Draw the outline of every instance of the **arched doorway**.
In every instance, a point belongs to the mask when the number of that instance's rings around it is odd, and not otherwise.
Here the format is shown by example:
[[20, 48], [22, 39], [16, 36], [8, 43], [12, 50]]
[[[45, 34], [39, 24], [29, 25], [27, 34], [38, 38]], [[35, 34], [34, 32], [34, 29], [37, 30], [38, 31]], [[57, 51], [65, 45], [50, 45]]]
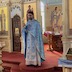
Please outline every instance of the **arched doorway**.
[[13, 42], [13, 51], [15, 51], [20, 52], [21, 50], [21, 44], [20, 40], [21, 34], [21, 21], [19, 16], [17, 15], [15, 15], [12, 19], [12, 30]]

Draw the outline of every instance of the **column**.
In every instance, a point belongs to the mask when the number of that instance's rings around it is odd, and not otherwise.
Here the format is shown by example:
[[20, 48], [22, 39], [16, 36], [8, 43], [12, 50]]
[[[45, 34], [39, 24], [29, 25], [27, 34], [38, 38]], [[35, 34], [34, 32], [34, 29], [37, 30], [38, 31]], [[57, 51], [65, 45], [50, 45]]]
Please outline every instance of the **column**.
[[[21, 32], [24, 24], [24, 2], [22, 0], [21, 7], [21, 14], [22, 12], [21, 17]], [[23, 40], [21, 35], [20, 41], [21, 39], [21, 53], [24, 54]]]
[[63, 72], [72, 72], [72, 68], [63, 67]]
[[11, 13], [11, 6], [12, 4], [10, 0], [7, 5], [8, 11], [8, 37], [9, 47], [8, 51], [9, 49], [9, 52], [12, 52], [13, 50], [13, 46], [12, 42], [13, 44], [12, 37], [12, 26]]
[[[41, 21], [41, 13], [40, 4], [40, 0], [36, 0], [36, 9], [37, 15], [37, 19], [40, 23], [41, 24], [42, 24]], [[41, 25], [41, 26], [42, 26], [43, 25]]]
[[0, 42], [0, 72], [3, 72], [4, 67], [3, 69], [2, 64], [3, 63], [2, 60], [2, 50], [5, 46], [5, 42]]
[[0, 72], [3, 72], [2, 62], [3, 64], [2, 59], [2, 49], [1, 48], [3, 47], [0, 47]]
[[65, 56], [68, 50], [69, 46], [69, 42], [67, 38], [68, 36], [68, 0], [62, 0], [63, 15], [62, 17], [63, 19], [62, 18], [63, 28], [63, 35], [62, 39], [63, 45], [63, 58], [65, 58]]
[[[68, 37], [69, 36], [68, 32], [69, 28], [69, 18], [68, 14], [69, 10], [68, 6], [69, 4], [68, 5], [69, 0], [62, 0], [63, 5], [62, 3], [63, 13], [63, 22], [62, 20], [63, 24], [63, 35], [62, 39], [63, 43], [63, 57], [62, 58], [66, 60], [66, 55], [68, 51], [68, 50], [70, 47], [71, 46], [70, 41]], [[63, 72], [72, 72], [72, 67], [62, 66], [63, 68]]]

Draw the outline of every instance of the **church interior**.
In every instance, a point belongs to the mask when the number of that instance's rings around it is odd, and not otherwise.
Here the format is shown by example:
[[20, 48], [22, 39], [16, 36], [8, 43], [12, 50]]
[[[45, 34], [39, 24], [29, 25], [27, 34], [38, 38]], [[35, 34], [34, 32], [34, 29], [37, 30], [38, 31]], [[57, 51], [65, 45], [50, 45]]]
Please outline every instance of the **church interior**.
[[[72, 0], [0, 0], [0, 71], [3, 72], [43, 72], [72, 72]], [[46, 60], [43, 62], [41, 67], [28, 67], [25, 65], [24, 50], [23, 45], [22, 34], [21, 36], [23, 26], [26, 25], [27, 20], [27, 16], [26, 15], [29, 8], [29, 6], [34, 13], [34, 17], [40, 24], [42, 30], [42, 34], [44, 47], [45, 56]]]

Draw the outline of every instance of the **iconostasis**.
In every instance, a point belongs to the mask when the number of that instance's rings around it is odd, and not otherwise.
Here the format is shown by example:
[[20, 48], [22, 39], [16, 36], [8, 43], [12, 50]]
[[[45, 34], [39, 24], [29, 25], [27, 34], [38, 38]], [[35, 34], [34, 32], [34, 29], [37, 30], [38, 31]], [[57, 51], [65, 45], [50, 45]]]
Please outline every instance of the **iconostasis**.
[[62, 32], [62, 27], [63, 29], [62, 20], [62, 14], [63, 16], [62, 9], [62, 5], [49, 5], [47, 10], [47, 7], [46, 10], [46, 14], [45, 19], [46, 17], [46, 29], [47, 31], [49, 26], [50, 28], [52, 26], [55, 32], [63, 33]]
[[27, 21], [27, 12], [29, 8], [30, 5], [31, 9], [34, 13], [34, 18], [37, 19], [37, 13], [36, 6], [36, 2], [32, 2], [34, 3], [25, 3], [24, 6], [24, 23], [28, 22]]
[[72, 29], [72, 0], [69, 0], [69, 29]]
[[72, 36], [72, 0], [68, 0], [67, 3], [67, 9], [68, 21], [68, 35], [71, 36]]
[[0, 10], [0, 32], [3, 31], [8, 31], [8, 11], [7, 7], [1, 7]]

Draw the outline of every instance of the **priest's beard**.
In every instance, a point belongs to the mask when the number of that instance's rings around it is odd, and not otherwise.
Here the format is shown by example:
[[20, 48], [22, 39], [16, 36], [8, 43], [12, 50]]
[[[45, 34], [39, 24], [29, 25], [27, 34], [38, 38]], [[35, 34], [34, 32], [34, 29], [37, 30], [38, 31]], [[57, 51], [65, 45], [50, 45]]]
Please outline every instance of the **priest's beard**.
[[29, 20], [32, 20], [34, 18], [29, 18]]

